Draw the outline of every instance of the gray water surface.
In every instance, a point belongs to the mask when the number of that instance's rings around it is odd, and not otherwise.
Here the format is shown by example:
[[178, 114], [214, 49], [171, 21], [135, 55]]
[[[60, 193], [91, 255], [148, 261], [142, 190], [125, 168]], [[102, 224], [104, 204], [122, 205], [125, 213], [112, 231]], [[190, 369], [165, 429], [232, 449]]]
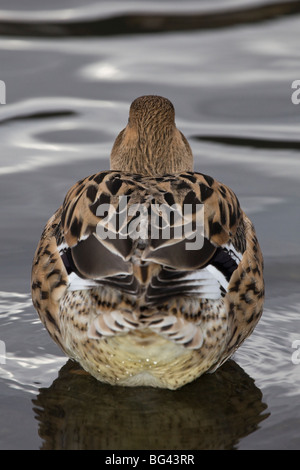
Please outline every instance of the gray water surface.
[[[0, 14], [0, 79], [6, 83], [6, 104], [0, 105], [0, 261], [0, 345], [6, 349], [0, 364], [0, 449], [300, 449], [300, 356], [295, 341], [300, 341], [300, 216], [300, 128], [299, 124], [300, 106], [292, 103], [292, 82], [300, 78], [300, 2], [245, 1], [223, 0], [213, 1], [103, 1], [55, 0], [50, 3], [34, 0], [26, 1], [26, 12], [22, 0], [2, 0]], [[142, 94], [157, 94], [169, 97], [176, 109], [176, 124], [189, 140], [195, 156], [195, 169], [212, 176], [232, 188], [255, 225], [265, 260], [266, 300], [264, 314], [255, 331], [230, 361], [214, 374], [205, 376], [176, 392], [146, 388], [132, 389], [116, 388], [98, 383], [66, 359], [41, 325], [30, 299], [30, 276], [32, 257], [45, 222], [62, 202], [69, 187], [82, 177], [108, 168], [110, 150], [117, 133], [126, 125], [129, 103]]]

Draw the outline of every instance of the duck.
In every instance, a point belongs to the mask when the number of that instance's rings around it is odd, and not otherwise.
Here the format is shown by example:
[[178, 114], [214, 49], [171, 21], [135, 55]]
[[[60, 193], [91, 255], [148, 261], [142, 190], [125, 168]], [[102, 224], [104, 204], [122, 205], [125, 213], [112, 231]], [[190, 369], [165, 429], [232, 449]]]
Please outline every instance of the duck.
[[80, 364], [83, 370], [102, 383], [127, 387], [154, 387], [176, 390], [207, 373], [213, 373], [229, 359], [254, 330], [263, 312], [264, 294], [263, 258], [253, 224], [241, 208], [239, 201], [232, 189], [208, 175], [194, 171], [194, 159], [190, 144], [175, 124], [175, 109], [170, 100], [161, 96], [146, 95], [136, 98], [130, 105], [128, 123], [115, 139], [110, 156], [110, 168], [81, 179], [69, 189], [61, 205], [46, 224], [33, 257], [31, 283], [32, 301], [41, 321], [52, 338], [70, 359]]

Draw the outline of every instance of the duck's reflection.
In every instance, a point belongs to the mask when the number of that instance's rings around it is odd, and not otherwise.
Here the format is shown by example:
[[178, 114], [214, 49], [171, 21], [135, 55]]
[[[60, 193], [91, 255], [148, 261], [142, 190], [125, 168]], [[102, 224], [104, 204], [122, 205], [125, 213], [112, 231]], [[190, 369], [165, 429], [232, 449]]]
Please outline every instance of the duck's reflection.
[[215, 373], [211, 375], [205, 375], [196, 381], [176, 391], [148, 388], [136, 388], [114, 387], [102, 384], [86, 373], [76, 364], [70, 361], [61, 369], [59, 376], [48, 389], [43, 388], [34, 402], [34, 409], [39, 425], [39, 434], [43, 440], [42, 449], [103, 449], [108, 450], [137, 449], [141, 450], [234, 449], [240, 438], [252, 433], [267, 415], [264, 411], [267, 407], [262, 401], [262, 394], [253, 381], [234, 361], [230, 360]]

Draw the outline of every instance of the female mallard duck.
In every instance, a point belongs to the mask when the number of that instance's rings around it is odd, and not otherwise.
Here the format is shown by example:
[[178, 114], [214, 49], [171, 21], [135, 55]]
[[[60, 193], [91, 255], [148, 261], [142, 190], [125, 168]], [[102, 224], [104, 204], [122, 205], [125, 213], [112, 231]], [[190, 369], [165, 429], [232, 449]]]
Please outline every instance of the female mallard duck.
[[252, 223], [241, 209], [234, 192], [209, 176], [194, 172], [192, 151], [185, 137], [176, 127], [174, 107], [169, 100], [156, 96], [142, 96], [131, 104], [128, 125], [118, 135], [111, 153], [111, 170], [98, 173], [81, 180], [69, 190], [62, 205], [47, 223], [35, 254], [32, 273], [32, 291], [33, 303], [48, 332], [68, 356], [79, 362], [84, 369], [102, 382], [127, 386], [145, 385], [173, 389], [180, 387], [207, 372], [213, 372], [226, 361], [252, 332], [262, 314], [264, 294], [263, 260]]

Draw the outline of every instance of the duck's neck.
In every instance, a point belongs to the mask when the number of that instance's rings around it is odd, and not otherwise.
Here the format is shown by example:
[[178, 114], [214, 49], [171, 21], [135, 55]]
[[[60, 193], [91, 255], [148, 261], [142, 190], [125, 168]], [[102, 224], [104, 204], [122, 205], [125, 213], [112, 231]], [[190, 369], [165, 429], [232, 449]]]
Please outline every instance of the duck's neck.
[[111, 154], [111, 169], [116, 170], [151, 176], [161, 176], [161, 175], [193, 170], [193, 157], [191, 149], [186, 139], [183, 135], [174, 125], [170, 126], [164, 126], [163, 133], [161, 129], [145, 129], [141, 127], [133, 126], [128, 125], [119, 135], [114, 144]]

